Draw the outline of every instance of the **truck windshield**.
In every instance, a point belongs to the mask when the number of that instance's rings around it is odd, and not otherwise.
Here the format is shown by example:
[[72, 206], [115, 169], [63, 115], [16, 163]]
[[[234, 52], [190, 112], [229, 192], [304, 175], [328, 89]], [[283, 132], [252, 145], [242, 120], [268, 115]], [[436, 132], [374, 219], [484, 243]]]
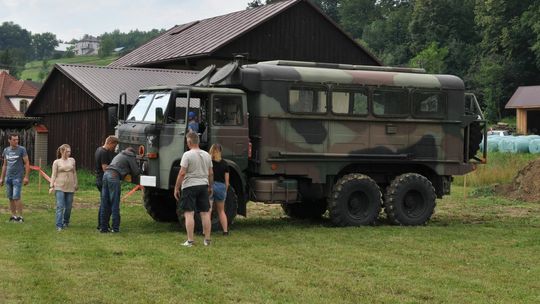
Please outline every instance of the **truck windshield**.
[[139, 95], [138, 101], [133, 108], [128, 116], [127, 121], [134, 121], [155, 122], [155, 112], [156, 108], [161, 108], [164, 114], [165, 113], [170, 97], [170, 92], [161, 92], [157, 93], [147, 93]]

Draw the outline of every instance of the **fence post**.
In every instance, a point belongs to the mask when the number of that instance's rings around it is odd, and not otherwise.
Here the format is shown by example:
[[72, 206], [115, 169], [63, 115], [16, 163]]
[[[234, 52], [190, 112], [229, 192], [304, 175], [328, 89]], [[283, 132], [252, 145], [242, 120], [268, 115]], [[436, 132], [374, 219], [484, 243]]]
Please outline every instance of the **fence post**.
[[[38, 193], [41, 193], [41, 180], [42, 178], [40, 173], [38, 170]], [[39, 158], [38, 163], [39, 168], [41, 168], [41, 158]]]

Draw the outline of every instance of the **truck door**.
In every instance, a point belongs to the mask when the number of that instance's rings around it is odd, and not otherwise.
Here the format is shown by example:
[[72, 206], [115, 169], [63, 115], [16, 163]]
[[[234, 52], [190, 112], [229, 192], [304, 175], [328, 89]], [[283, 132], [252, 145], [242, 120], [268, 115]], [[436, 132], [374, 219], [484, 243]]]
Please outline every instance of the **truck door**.
[[209, 144], [217, 143], [221, 144], [223, 148], [223, 157], [234, 161], [242, 168], [247, 168], [247, 157], [249, 141], [248, 126], [248, 121], [246, 96], [241, 94], [213, 94], [210, 110], [210, 119], [208, 123]]

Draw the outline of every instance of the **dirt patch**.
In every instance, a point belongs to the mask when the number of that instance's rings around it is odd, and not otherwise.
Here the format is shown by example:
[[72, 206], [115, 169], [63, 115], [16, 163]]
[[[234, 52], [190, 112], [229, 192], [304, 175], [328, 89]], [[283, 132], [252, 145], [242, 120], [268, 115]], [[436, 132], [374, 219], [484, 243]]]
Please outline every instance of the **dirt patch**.
[[530, 202], [540, 202], [540, 159], [532, 161], [518, 172], [511, 184], [505, 185], [498, 185], [495, 189], [496, 193], [500, 194], [508, 198]]

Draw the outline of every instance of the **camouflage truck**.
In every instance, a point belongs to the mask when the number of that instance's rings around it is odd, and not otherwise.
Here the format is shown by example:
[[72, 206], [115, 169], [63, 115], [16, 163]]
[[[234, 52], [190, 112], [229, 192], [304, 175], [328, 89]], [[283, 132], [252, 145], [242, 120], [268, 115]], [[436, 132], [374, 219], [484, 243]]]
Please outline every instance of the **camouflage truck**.
[[[201, 146], [206, 150], [213, 143], [222, 143], [224, 159], [229, 163], [231, 184], [226, 201], [226, 213], [231, 223], [237, 214], [246, 215], [246, 205], [248, 201], [280, 204], [287, 215], [297, 218], [321, 217], [328, 209], [331, 222], [338, 226], [353, 226], [374, 224], [383, 209], [392, 223], [403, 225], [423, 225], [433, 214], [437, 198], [450, 193], [452, 176], [470, 173], [486, 156], [476, 156], [482, 138], [486, 132], [485, 122], [474, 95], [466, 94], [462, 80], [456, 76], [427, 74], [419, 69], [280, 61], [243, 65], [233, 62], [216, 71], [215, 66], [206, 67], [191, 86], [160, 86], [144, 89], [130, 113], [117, 129], [121, 146], [130, 145], [139, 147], [144, 175], [140, 178], [144, 189], [144, 204], [149, 214], [157, 221], [171, 221], [177, 218], [173, 189], [181, 156], [186, 149], [185, 136], [187, 129], [188, 112], [196, 112], [200, 122]], [[215, 217], [212, 222], [217, 226], [218, 221]]]

